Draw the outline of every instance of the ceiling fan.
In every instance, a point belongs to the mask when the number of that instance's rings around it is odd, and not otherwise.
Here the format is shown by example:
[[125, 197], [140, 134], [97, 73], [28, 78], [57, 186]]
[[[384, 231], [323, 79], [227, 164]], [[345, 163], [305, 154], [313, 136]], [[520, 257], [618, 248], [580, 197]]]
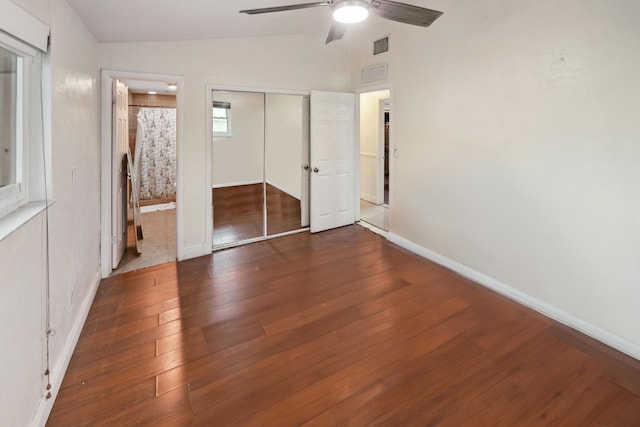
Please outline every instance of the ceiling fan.
[[370, 13], [390, 20], [418, 26], [427, 27], [443, 14], [442, 12], [389, 0], [327, 0], [311, 3], [296, 4], [290, 5], [243, 10], [239, 12], [251, 15], [304, 9], [322, 6], [329, 6], [333, 13], [334, 21], [327, 37], [326, 44], [343, 37], [347, 28], [347, 24], [363, 21]]

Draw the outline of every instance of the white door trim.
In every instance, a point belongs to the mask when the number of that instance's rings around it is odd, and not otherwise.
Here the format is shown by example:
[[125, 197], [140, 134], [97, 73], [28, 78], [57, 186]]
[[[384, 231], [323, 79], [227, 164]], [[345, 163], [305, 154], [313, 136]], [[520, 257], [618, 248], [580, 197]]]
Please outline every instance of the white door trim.
[[[126, 252], [127, 242], [127, 178], [124, 174], [127, 169], [122, 165], [127, 157], [128, 139], [128, 99], [129, 89], [121, 80], [117, 79], [113, 81], [112, 92], [112, 157], [112, 192], [111, 196], [112, 222], [112, 255], [111, 260], [112, 268], [116, 268]], [[116, 164], [116, 158], [120, 159]]]
[[177, 256], [178, 260], [184, 259], [184, 241], [183, 236], [184, 232], [183, 177], [183, 141], [184, 129], [183, 125], [184, 97], [184, 76], [110, 70], [102, 68], [101, 73], [101, 182], [101, 274], [103, 279], [111, 275], [111, 222], [112, 218], [111, 207], [111, 158], [112, 130], [111, 123], [112, 81], [117, 78], [125, 80], [142, 80], [175, 82], [179, 88], [176, 93], [177, 109], [176, 143], [177, 147], [177, 191], [176, 198]]
[[[394, 171], [394, 157], [395, 149], [394, 126], [391, 125], [389, 131], [389, 174], [390, 182], [389, 205], [388, 209], [389, 215], [389, 229], [386, 236], [388, 240], [391, 234], [392, 220], [393, 192], [391, 189]], [[384, 90], [389, 90], [390, 94], [389, 99], [391, 112], [393, 112], [393, 99], [394, 95], [393, 88], [391, 83], [386, 83], [375, 85], [353, 89], [353, 93], [358, 95], [356, 103], [356, 117], [361, 116], [359, 111], [360, 103], [359, 95], [365, 93], [376, 92]], [[356, 221], [360, 221], [360, 158], [360, 147], [359, 118], [356, 124], [356, 154], [357, 152], [355, 169], [356, 177]]]

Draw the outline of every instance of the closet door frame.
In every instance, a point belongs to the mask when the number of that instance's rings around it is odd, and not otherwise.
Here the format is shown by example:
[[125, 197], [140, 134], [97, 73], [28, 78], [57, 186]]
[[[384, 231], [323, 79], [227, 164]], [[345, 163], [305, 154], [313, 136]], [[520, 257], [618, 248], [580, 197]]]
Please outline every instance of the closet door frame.
[[[212, 171], [213, 163], [213, 125], [212, 120], [206, 119], [206, 169], [205, 173], [206, 187], [208, 190], [205, 195], [205, 218], [207, 218], [205, 232], [207, 241], [205, 243], [208, 247], [213, 248], [213, 199], [211, 190], [213, 187]], [[206, 113], [205, 117], [209, 118], [213, 102], [213, 91], [247, 92], [267, 94], [295, 95], [300, 96], [310, 96], [311, 91], [305, 91], [255, 87], [239, 86], [210, 83], [206, 85]], [[285, 235], [308, 231], [308, 227], [288, 232], [271, 235], [266, 235], [266, 202], [263, 198], [264, 209], [265, 209], [264, 215], [263, 236], [243, 241], [236, 244], [223, 245], [215, 250], [265, 240]], [[264, 178], [263, 180], [263, 195], [264, 193]]]

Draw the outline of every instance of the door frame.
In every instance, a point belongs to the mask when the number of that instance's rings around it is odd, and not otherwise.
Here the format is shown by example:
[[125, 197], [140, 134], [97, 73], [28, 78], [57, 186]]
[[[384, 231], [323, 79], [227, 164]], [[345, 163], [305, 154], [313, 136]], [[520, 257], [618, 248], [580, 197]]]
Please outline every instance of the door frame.
[[[378, 124], [379, 130], [378, 153], [378, 160], [377, 181], [378, 185], [377, 192], [377, 198], [380, 204], [389, 206], [385, 201], [384, 196], [385, 166], [384, 168], [385, 160], [384, 152], [385, 138], [385, 105], [388, 101], [390, 105], [390, 98], [380, 99], [378, 104], [379, 110], [379, 120]], [[389, 135], [389, 165], [390, 161], [391, 138]], [[389, 111], [391, 114], [391, 109], [389, 105]]]
[[[358, 119], [356, 125], [356, 165], [355, 169], [356, 177], [356, 222], [361, 221], [360, 212], [360, 146], [360, 95], [365, 93], [376, 92], [384, 90], [389, 90], [389, 96], [390, 110], [393, 111], [393, 87], [392, 83], [383, 83], [383, 84], [367, 86], [354, 89], [353, 92], [357, 95], [356, 110], [356, 116]], [[391, 233], [393, 197], [393, 191], [391, 191], [394, 171], [394, 155], [395, 151], [394, 136], [394, 126], [391, 125], [389, 132], [389, 200], [388, 208], [389, 212], [389, 230], [383, 234], [388, 240]], [[382, 134], [382, 139], [385, 137]]]
[[176, 179], [177, 183], [176, 204], [176, 238], [177, 260], [184, 260], [184, 242], [183, 236], [184, 230], [183, 217], [184, 213], [183, 200], [183, 143], [184, 129], [183, 125], [184, 97], [184, 77], [176, 75], [133, 72], [101, 69], [101, 95], [100, 99], [101, 115], [101, 158], [100, 162], [101, 174], [100, 188], [101, 192], [101, 274], [103, 279], [111, 275], [112, 253], [111, 231], [112, 221], [112, 199], [111, 195], [112, 175], [112, 88], [113, 80], [117, 79], [126, 80], [141, 80], [175, 82], [178, 88], [176, 92], [177, 113], [176, 134]]
[[[128, 204], [126, 166], [127, 152], [123, 148], [129, 146], [128, 141], [121, 140], [126, 136], [128, 140], [128, 121], [129, 89], [121, 79], [114, 79], [112, 87], [112, 113], [111, 117], [112, 131], [112, 185], [111, 189], [112, 213], [112, 235], [115, 239], [112, 244], [111, 268], [115, 270], [126, 252], [127, 244], [128, 226], [127, 222]], [[117, 166], [114, 160], [117, 156], [121, 156], [121, 160]], [[122, 105], [124, 100], [126, 106]], [[115, 196], [118, 191], [119, 195]]]

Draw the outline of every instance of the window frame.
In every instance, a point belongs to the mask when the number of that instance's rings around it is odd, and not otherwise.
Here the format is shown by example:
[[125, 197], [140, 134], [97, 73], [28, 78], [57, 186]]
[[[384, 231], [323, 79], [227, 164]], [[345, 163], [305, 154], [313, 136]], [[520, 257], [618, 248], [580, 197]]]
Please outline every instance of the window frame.
[[[228, 138], [232, 137], [231, 105], [229, 102], [213, 101], [212, 110], [212, 133], [213, 137], [219, 137]], [[217, 121], [224, 121], [226, 125], [226, 131], [224, 132], [216, 131], [214, 123]], [[225, 117], [216, 117], [214, 114], [217, 109], [225, 111]]]

